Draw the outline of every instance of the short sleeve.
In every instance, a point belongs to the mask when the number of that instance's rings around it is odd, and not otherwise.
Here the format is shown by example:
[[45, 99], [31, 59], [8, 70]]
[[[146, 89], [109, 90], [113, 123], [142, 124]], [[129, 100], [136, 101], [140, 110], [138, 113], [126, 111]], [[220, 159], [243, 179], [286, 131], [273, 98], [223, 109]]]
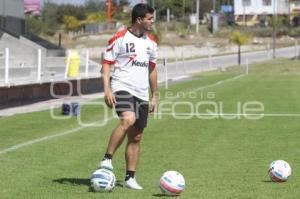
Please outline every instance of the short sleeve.
[[112, 37], [109, 41], [105, 51], [104, 56], [103, 63], [106, 64], [112, 65], [113, 64], [116, 62], [116, 59], [119, 52], [119, 48], [118, 41], [115, 37]]
[[153, 47], [150, 55], [149, 64], [150, 67], [155, 67], [157, 62], [157, 43], [155, 42], [151, 42], [153, 43]]

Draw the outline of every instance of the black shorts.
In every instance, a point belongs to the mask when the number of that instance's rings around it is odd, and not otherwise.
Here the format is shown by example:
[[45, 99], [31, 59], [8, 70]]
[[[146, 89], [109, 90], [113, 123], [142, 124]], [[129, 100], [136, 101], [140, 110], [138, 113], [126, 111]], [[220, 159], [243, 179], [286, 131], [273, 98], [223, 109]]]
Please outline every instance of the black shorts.
[[147, 125], [148, 113], [149, 109], [149, 105], [148, 101], [145, 101], [130, 94], [129, 92], [125, 91], [117, 91], [116, 93], [115, 91], [116, 103], [117, 101], [115, 108], [118, 115], [119, 117], [122, 112], [128, 111], [133, 112], [134, 112], [136, 117], [136, 121], [134, 125], [136, 127], [140, 129], [144, 129]]

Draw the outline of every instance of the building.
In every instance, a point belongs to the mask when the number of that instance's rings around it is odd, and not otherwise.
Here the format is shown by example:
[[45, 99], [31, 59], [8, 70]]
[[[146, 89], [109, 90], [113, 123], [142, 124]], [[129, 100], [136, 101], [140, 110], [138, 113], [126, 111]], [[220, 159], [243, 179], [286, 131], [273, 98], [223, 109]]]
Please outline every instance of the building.
[[23, 0], [0, 0], [0, 29], [5, 30], [10, 33], [19, 35], [25, 33], [25, 23], [24, 8], [24, 4]]
[[4, 73], [3, 71], [5, 64], [5, 49], [9, 49], [10, 54], [12, 55], [10, 58], [10, 71], [17, 70], [21, 70], [25, 72], [30, 72], [33, 66], [36, 65], [37, 56], [37, 52], [40, 48], [43, 54], [42, 61], [45, 64], [47, 57], [54, 57], [54, 58], [65, 55], [65, 49], [62, 48], [34, 34], [27, 31], [26, 27], [24, 11], [24, 0], [0, 0], [0, 80]]
[[268, 21], [268, 17], [273, 16], [271, 15], [275, 14], [279, 16], [289, 16], [290, 12], [290, 1], [288, 0], [235, 0], [234, 3], [234, 8], [235, 20], [238, 25], [248, 26], [261, 25], [267, 25]]
[[41, 10], [41, 4], [40, 0], [24, 0], [24, 12], [26, 13], [30, 13], [34, 15], [39, 15]]
[[291, 24], [295, 26], [299, 26], [300, 24], [300, 0], [291, 0], [290, 3], [290, 16]]

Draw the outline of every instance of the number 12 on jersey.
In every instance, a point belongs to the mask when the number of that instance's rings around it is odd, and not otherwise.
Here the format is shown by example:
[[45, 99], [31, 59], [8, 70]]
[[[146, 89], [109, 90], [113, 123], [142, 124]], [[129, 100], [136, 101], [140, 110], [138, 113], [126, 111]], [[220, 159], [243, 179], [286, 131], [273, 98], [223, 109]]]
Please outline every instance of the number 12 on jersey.
[[134, 43], [126, 43], [126, 51], [127, 53], [131, 52], [135, 52], [135, 47]]

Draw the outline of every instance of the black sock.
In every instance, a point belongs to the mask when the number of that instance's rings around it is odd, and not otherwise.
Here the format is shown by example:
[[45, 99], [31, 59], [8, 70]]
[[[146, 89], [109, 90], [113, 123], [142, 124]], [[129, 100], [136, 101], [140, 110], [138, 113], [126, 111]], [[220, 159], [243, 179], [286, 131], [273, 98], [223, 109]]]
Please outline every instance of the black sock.
[[107, 154], [107, 152], [104, 156], [103, 160], [108, 159], [112, 159], [113, 156], [111, 154]]
[[126, 173], [125, 181], [126, 181], [130, 178], [134, 178], [135, 174], [135, 171], [131, 171], [127, 170]]

